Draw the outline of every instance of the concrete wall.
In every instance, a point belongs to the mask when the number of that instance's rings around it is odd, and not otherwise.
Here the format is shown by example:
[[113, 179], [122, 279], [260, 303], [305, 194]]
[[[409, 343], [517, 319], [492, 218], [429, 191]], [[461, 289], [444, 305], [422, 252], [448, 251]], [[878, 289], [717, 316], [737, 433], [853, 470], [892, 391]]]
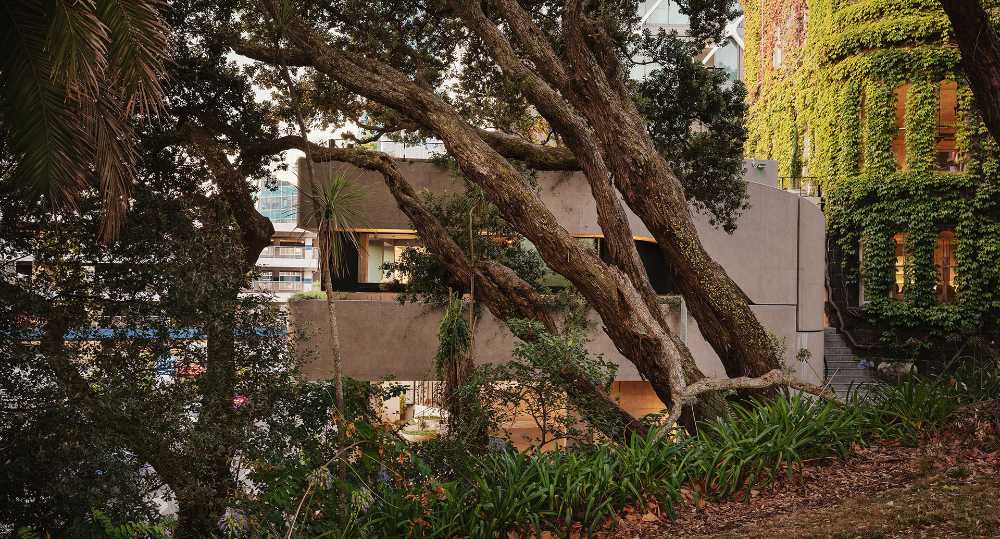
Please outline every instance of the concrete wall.
[[[763, 324], [785, 342], [787, 364], [808, 382], [821, 382], [823, 370], [823, 326], [824, 218], [818, 206], [796, 195], [776, 189], [775, 162], [759, 161], [764, 167], [747, 166], [746, 176], [751, 207], [739, 218], [737, 230], [731, 235], [711, 226], [707, 217], [693, 211], [692, 216], [704, 246], [751, 299], [752, 309]], [[418, 305], [400, 306], [385, 295], [349, 296], [337, 303], [346, 374], [361, 378], [425, 379], [430, 375], [440, 314]], [[583, 236], [600, 234], [594, 202], [585, 179], [579, 173], [547, 172], [538, 174], [538, 195], [570, 233]], [[320, 168], [320, 174], [342, 174], [365, 187], [367, 223], [361, 228], [372, 230], [408, 230], [412, 229], [378, 174], [341, 163], [332, 163]], [[319, 358], [305, 370], [308, 376], [328, 376], [331, 371], [328, 342], [319, 329], [324, 316], [322, 302], [303, 302], [290, 306], [296, 324], [312, 327], [311, 336], [300, 343], [303, 351]], [[399, 161], [402, 172], [417, 190], [426, 189], [439, 193], [463, 191], [463, 182], [446, 168], [424, 161]], [[513, 337], [487, 313], [477, 329], [476, 350], [482, 361], [505, 361], [509, 356]], [[724, 375], [720, 361], [697, 330], [697, 323], [688, 316], [687, 343], [702, 369], [710, 376]], [[637, 371], [617, 352], [596, 321], [591, 349], [620, 364], [619, 381], [639, 380]], [[628, 212], [636, 238], [652, 236], [637, 217]], [[670, 313], [674, 329], [684, 332], [679, 311]], [[812, 359], [802, 364], [795, 359], [801, 349], [807, 349]], [[300, 196], [300, 204], [308, 204], [307, 197]]]
[[[399, 305], [391, 294], [342, 293], [336, 304], [337, 316], [345, 375], [360, 379], [375, 380], [391, 377], [398, 380], [435, 380], [434, 357], [437, 350], [437, 331], [443, 311], [416, 304]], [[310, 379], [332, 378], [333, 372], [329, 332], [325, 330], [328, 322], [325, 299], [290, 301], [289, 311], [296, 334], [296, 351], [304, 361], [303, 374]], [[505, 326], [484, 309], [476, 324], [475, 347], [478, 364], [508, 362], [514, 345], [514, 338]], [[587, 349], [594, 354], [601, 354], [620, 365], [618, 379], [626, 381], [640, 381], [637, 369], [616, 351], [614, 344], [600, 328], [599, 318], [592, 313], [593, 338]], [[679, 308], [664, 304], [663, 308], [671, 327], [680, 328]]]

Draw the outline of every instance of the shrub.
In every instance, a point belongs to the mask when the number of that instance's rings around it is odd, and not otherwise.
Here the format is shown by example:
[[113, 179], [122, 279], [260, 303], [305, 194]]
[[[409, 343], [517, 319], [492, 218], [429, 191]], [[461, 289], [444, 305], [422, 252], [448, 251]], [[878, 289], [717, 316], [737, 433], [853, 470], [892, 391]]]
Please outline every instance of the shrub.
[[723, 498], [739, 493], [748, 498], [750, 489], [773, 482], [783, 471], [789, 476], [803, 460], [817, 457], [846, 456], [854, 443], [862, 440], [857, 425], [858, 414], [853, 407], [841, 407], [831, 402], [796, 395], [764, 402], [755, 401], [745, 406], [735, 405], [733, 417], [703, 424], [692, 445], [687, 465], [689, 478], [709, 496]]
[[953, 387], [941, 381], [913, 377], [909, 377], [901, 383], [893, 385], [882, 385], [868, 395], [866, 401], [859, 404], [864, 415], [863, 424], [868, 433], [884, 438], [899, 439], [910, 445], [916, 444], [921, 436], [940, 427], [960, 404]]

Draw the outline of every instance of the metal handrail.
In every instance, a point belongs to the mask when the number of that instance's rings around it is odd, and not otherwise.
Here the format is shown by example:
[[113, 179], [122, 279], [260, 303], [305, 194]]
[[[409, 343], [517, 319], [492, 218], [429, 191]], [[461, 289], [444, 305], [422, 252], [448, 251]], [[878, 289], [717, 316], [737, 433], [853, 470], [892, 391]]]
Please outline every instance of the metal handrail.
[[875, 348], [875, 345], [865, 344], [860, 344], [851, 332], [847, 328], [841, 311], [834, 296], [831, 281], [831, 267], [829, 257], [831, 242], [830, 238], [827, 237], [825, 259], [826, 266], [824, 283], [829, 301], [836, 315], [838, 323], [835, 327], [846, 337], [852, 349], [870, 350]]

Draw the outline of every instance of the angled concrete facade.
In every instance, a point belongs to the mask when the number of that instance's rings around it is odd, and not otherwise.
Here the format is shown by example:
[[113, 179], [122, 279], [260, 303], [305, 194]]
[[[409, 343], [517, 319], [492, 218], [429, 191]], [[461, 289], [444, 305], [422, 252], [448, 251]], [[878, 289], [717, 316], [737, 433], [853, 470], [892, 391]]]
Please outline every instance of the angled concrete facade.
[[[823, 381], [824, 223], [822, 212], [811, 200], [778, 189], [775, 162], [748, 162], [746, 177], [751, 207], [739, 218], [737, 230], [731, 235], [710, 225], [706, 216], [692, 212], [701, 240], [712, 257], [721, 264], [752, 301], [752, 309], [764, 325], [784, 342], [786, 366], [807, 382]], [[433, 380], [433, 357], [437, 348], [436, 333], [441, 313], [421, 305], [399, 305], [391, 292], [342, 292], [336, 305], [346, 374], [361, 379]], [[596, 237], [601, 235], [587, 181], [578, 173], [547, 172], [537, 174], [539, 196], [571, 234], [581, 237]], [[380, 175], [341, 163], [329, 163], [318, 174], [342, 174], [365, 188], [366, 225], [358, 230], [363, 233], [412, 233], [412, 227], [386, 188]], [[329, 377], [332, 370], [324, 300], [291, 302], [290, 313], [299, 336], [298, 349], [307, 359], [305, 375], [314, 378]], [[720, 360], [701, 335], [678, 296], [662, 296], [662, 304], [672, 327], [687, 343], [702, 370], [709, 376], [724, 376]], [[402, 172], [418, 191], [424, 189], [438, 193], [463, 190], [462, 180], [446, 168], [429, 161], [399, 161]], [[476, 353], [478, 362], [508, 361], [514, 339], [503, 325], [486, 313], [477, 324]], [[640, 381], [636, 368], [617, 351], [594, 315], [590, 349], [619, 364], [618, 381]], [[652, 241], [651, 235], [636, 216], [629, 214], [634, 234], [638, 241]], [[308, 205], [308, 197], [300, 196], [300, 205]]]

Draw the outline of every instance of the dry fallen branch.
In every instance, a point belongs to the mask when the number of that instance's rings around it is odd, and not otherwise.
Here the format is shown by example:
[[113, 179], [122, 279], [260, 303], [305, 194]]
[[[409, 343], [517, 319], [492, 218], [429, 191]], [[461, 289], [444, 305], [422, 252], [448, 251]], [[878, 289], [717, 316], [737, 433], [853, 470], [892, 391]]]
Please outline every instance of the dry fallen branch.
[[843, 404], [835, 393], [828, 388], [807, 383], [797, 380], [791, 375], [784, 372], [780, 369], [774, 369], [759, 377], [743, 377], [720, 379], [712, 379], [706, 378], [685, 386], [682, 391], [675, 393], [671, 407], [671, 412], [657, 437], [661, 437], [673, 429], [680, 417], [684, 405], [694, 402], [699, 395], [709, 392], [731, 390], [758, 390], [781, 386], [801, 391], [839, 404]]

